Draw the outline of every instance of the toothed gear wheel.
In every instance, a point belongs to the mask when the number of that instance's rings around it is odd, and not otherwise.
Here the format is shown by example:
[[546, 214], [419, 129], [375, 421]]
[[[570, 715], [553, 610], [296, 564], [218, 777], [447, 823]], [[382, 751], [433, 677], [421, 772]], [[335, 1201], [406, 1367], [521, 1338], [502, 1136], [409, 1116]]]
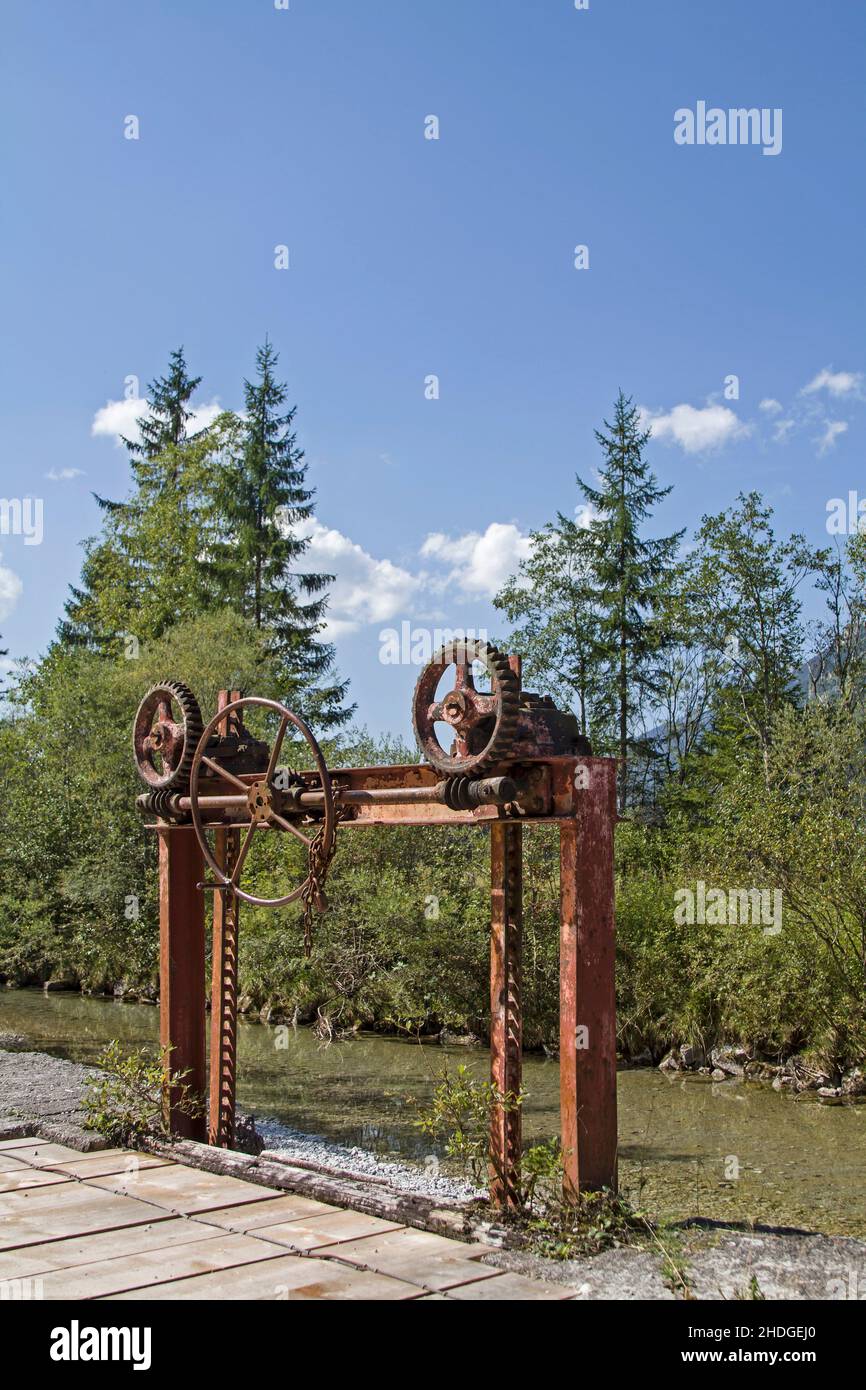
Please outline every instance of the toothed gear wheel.
[[133, 733], [133, 748], [137, 769], [144, 782], [154, 791], [187, 789], [195, 750], [203, 730], [203, 721], [197, 700], [189, 688], [181, 682], [165, 680], [152, 687], [141, 702], [135, 718]]
[[[507, 758], [513, 745], [519, 711], [520, 694], [518, 678], [512, 670], [506, 655], [490, 644], [476, 639], [454, 640], [436, 653], [419, 677], [413, 698], [413, 723], [418, 744], [427, 762], [436, 769], [454, 775], [484, 772]], [[472, 669], [474, 661], [481, 663], [489, 674], [492, 688], [489, 693], [476, 691]], [[436, 699], [436, 688], [450, 665], [456, 666], [456, 687], [441, 699]], [[455, 741], [449, 753], [441, 747], [435, 732], [436, 723], [446, 723], [454, 731]]]

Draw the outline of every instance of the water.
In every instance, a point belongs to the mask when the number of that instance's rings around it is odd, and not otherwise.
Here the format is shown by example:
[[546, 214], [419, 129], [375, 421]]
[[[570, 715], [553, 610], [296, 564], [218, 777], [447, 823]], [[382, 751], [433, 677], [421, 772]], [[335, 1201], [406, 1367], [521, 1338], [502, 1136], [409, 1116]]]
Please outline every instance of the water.
[[[793, 1098], [762, 1084], [739, 1082], [713, 1083], [703, 1077], [666, 1076], [652, 1070], [628, 1070], [618, 1077], [621, 1188], [656, 1216], [711, 1218], [866, 1236], [866, 1106], [823, 1106], [810, 1097]], [[432, 1146], [413, 1124], [417, 1112], [412, 1098], [426, 1102], [444, 1065], [466, 1064], [481, 1077], [487, 1073], [486, 1051], [368, 1035], [324, 1046], [306, 1029], [278, 1029], [240, 1019], [238, 1098], [244, 1109], [340, 1143], [363, 1146], [381, 1155], [423, 1162]], [[129, 1046], [157, 1043], [158, 1015], [155, 1007], [26, 990], [0, 992], [0, 1032], [24, 1034], [31, 1048], [90, 1063], [112, 1037]], [[547, 1058], [526, 1056], [524, 1127], [528, 1140], [558, 1133], [558, 1063]]]

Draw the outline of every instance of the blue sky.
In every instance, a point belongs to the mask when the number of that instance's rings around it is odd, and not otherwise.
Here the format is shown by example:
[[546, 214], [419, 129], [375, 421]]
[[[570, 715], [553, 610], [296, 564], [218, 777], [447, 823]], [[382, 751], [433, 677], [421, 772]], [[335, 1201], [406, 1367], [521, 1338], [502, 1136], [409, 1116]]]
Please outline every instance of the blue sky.
[[[656, 520], [666, 533], [729, 504], [741, 488], [758, 487], [777, 509], [778, 525], [824, 543], [827, 500], [866, 487], [861, 463], [864, 420], [863, 148], [866, 143], [866, 12], [861, 5], [790, 0], [595, 0], [582, 12], [569, 0], [294, 0], [282, 11], [269, 0], [17, 5], [5, 7], [2, 96], [5, 175], [1, 495], [44, 499], [43, 542], [0, 535], [0, 629], [14, 657], [44, 650], [80, 563], [80, 541], [98, 526], [93, 493], [124, 495], [127, 456], [113, 441], [128, 376], [146, 386], [179, 343], [202, 381], [200, 405], [235, 407], [266, 332], [279, 349], [319, 502], [313, 557], [339, 574], [331, 605], [340, 665], [370, 726], [406, 731], [414, 670], [379, 661], [383, 628], [462, 625], [502, 632], [489, 595], [525, 549], [527, 532], [577, 504], [574, 471], [590, 474], [599, 457], [593, 434], [621, 385], [654, 419], [653, 468], [674, 490]], [[782, 109], [782, 152], [770, 157], [756, 145], [677, 145], [674, 112], [698, 105]], [[575, 270], [575, 246], [589, 247], [589, 269]], [[278, 245], [289, 247], [289, 270], [273, 266]], [[123, 138], [128, 115], [139, 118], [139, 139]], [[438, 117], [439, 140], [425, 139], [425, 119]], [[424, 398], [428, 376], [439, 377], [439, 399]], [[739, 378], [739, 398], [724, 397], [730, 375]]]

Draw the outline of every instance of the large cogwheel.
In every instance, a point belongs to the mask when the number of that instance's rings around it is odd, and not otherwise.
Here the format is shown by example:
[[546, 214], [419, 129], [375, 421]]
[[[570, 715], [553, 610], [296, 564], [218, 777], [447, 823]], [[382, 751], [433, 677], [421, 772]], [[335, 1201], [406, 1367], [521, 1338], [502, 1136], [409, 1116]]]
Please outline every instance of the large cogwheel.
[[[519, 681], [510, 666], [507, 656], [489, 643], [475, 639], [452, 641], [435, 654], [418, 679], [413, 700], [413, 724], [419, 746], [430, 766], [452, 775], [484, 772], [509, 756], [515, 735], [520, 703]], [[476, 691], [472, 669], [474, 661], [481, 663], [489, 674], [492, 688], [489, 693]], [[436, 691], [443, 674], [452, 665], [456, 667], [456, 682], [453, 690], [441, 698], [436, 699]], [[437, 723], [449, 725], [456, 738], [449, 753], [443, 750], [434, 729]]]
[[189, 688], [181, 682], [165, 680], [152, 687], [144, 697], [136, 714], [133, 731], [133, 748], [137, 769], [144, 782], [153, 790], [175, 790], [188, 788], [194, 753], [203, 730], [203, 721], [197, 700]]

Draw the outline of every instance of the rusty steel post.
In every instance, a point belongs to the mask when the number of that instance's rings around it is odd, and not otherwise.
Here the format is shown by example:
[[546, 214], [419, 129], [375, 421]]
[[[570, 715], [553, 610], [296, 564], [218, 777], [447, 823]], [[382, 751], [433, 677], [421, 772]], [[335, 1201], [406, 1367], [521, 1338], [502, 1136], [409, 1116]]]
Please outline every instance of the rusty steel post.
[[616, 816], [616, 772], [614, 760], [589, 757], [576, 761], [574, 783], [574, 819], [560, 825], [560, 885], [561, 907], [560, 969], [560, 1062], [561, 1126], [566, 1188], [574, 1194], [586, 1189], [617, 1188], [617, 1156], [614, 877], [613, 851]]
[[[205, 950], [203, 893], [197, 888], [203, 873], [202, 854], [192, 828], [160, 826], [158, 830], [159, 859], [160, 973], [160, 1040], [166, 1067], [174, 1072], [187, 1072], [183, 1083], [203, 1101], [206, 1094], [205, 1019]], [[185, 1138], [204, 1140], [206, 1131], [204, 1112], [194, 1118], [178, 1112], [179, 1090], [167, 1088], [166, 1104], [171, 1131]]]
[[[214, 1146], [232, 1149], [235, 1139], [235, 1125], [238, 961], [239, 899], [233, 894], [215, 891], [213, 906], [209, 1108], [208, 1143]], [[230, 875], [236, 861], [240, 846], [240, 831], [236, 829], [218, 829], [215, 834], [217, 863]], [[221, 690], [218, 696], [217, 708], [222, 709], [240, 697], [240, 691]], [[228, 735], [227, 718], [219, 727], [220, 736]]]
[[[491, 1014], [490, 1039], [492, 1084], [503, 1095], [519, 1096], [521, 1087], [522, 1051], [521, 961], [522, 947], [522, 825], [497, 820], [491, 826]], [[522, 1142], [521, 1112], [519, 1108], [509, 1112], [499, 1106], [492, 1118], [490, 1142], [490, 1197], [496, 1206], [513, 1206], [517, 1203]]]

